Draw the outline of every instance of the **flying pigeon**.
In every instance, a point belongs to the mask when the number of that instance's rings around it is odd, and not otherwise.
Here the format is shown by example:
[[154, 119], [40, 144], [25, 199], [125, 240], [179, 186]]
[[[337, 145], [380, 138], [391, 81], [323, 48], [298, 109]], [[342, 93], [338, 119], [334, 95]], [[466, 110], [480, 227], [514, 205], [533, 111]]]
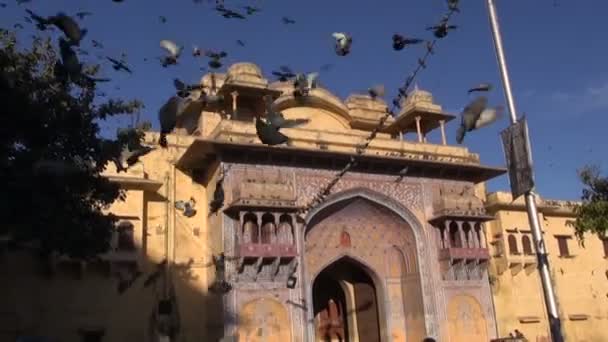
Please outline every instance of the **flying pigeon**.
[[316, 73], [311, 73], [307, 75], [303, 74], [297, 74], [294, 81], [294, 91], [293, 95], [296, 97], [307, 96], [311, 90], [317, 88], [318, 84], [318, 78], [319, 74], [315, 72]]
[[403, 36], [398, 34], [394, 34], [392, 38], [393, 42], [393, 48], [395, 51], [399, 51], [403, 49], [408, 45], [412, 45], [417, 44], [424, 42], [425, 41], [421, 39], [411, 38], [406, 38]]
[[351, 37], [345, 33], [333, 33], [332, 35], [335, 39], [336, 40], [335, 45], [335, 50], [337, 55], [341, 56], [345, 56], [350, 53], [350, 51], [352, 43], [352, 37]]
[[110, 61], [113, 65], [112, 66], [114, 70], [118, 71], [123, 70], [131, 74], [132, 74], [132, 70], [126, 65], [125, 61], [119, 61], [110, 57], [106, 57], [106, 59]]
[[92, 40], [91, 42], [92, 42], [93, 47], [98, 48], [103, 48], [103, 46], [100, 42], [96, 40]]
[[159, 110], [159, 118], [161, 129], [160, 134], [159, 143], [163, 148], [167, 147], [166, 135], [170, 133], [176, 126], [178, 117], [183, 114], [184, 111], [187, 107], [192, 101], [192, 99], [188, 97], [184, 98], [176, 95], [170, 98]]
[[219, 211], [222, 207], [224, 203], [225, 195], [223, 187], [223, 177], [217, 181], [213, 196], [213, 198], [210, 202], [209, 207], [210, 205], [209, 213], [210, 211], [210, 215], [215, 213]]
[[288, 81], [288, 80], [296, 77], [296, 75], [289, 67], [285, 66], [282, 66], [278, 69], [281, 71], [273, 71], [272, 74], [277, 77], [280, 82], [284, 82]]
[[47, 25], [51, 24], [50, 23], [47, 19], [36, 14], [32, 11], [28, 9], [26, 9], [26, 11], [30, 16], [32, 20], [36, 22], [36, 26], [39, 30], [43, 31], [47, 29]]
[[203, 51], [198, 47], [195, 44], [193, 47], [193, 51], [192, 53], [193, 57], [199, 57], [201, 56]]
[[227, 55], [227, 53], [223, 51], [217, 52], [212, 51], [208, 51], [204, 54], [211, 59], [208, 64], [210, 68], [217, 69], [222, 67], [221, 59], [225, 58]]
[[376, 85], [368, 89], [368, 93], [372, 99], [375, 99], [379, 97], [384, 97], [385, 93], [385, 87], [382, 85]]
[[2, 8], [6, 8], [7, 6], [7, 4], [5, 3], [0, 3], [0, 7]]
[[456, 140], [458, 144], [462, 144], [462, 142], [466, 133], [488, 125], [492, 123], [502, 116], [503, 108], [501, 105], [494, 108], [486, 108], [488, 100], [485, 96], [480, 96], [467, 105], [464, 109], [461, 115], [461, 126], [458, 128], [457, 133]]
[[[114, 161], [117, 168], [117, 172], [126, 171], [130, 167], [139, 162], [139, 158], [149, 153], [155, 149], [155, 148], [148, 146], [142, 145], [132, 148], [128, 144], [123, 147], [119, 159]], [[126, 162], [127, 167], [124, 167]]]
[[93, 13], [89, 12], [83, 11], [85, 12], [77, 12], [76, 15], [80, 20], [82, 20], [87, 16], [93, 15], [91, 14]]
[[189, 218], [195, 216], [197, 212], [194, 208], [196, 204], [196, 202], [194, 198], [190, 198], [190, 200], [186, 202], [187, 201], [176, 201], [175, 204], [175, 208], [181, 211], [182, 211], [184, 216]]
[[266, 103], [266, 119], [269, 124], [279, 129], [282, 128], [291, 128], [296, 127], [309, 122], [309, 119], [295, 119], [293, 120], [289, 119], [285, 119], [282, 113], [274, 111], [272, 108], [273, 101], [271, 96], [265, 96], [264, 99]]
[[167, 18], [164, 16], [159, 16], [159, 19], [161, 23], [165, 23], [167, 22]]
[[61, 30], [69, 40], [69, 42], [73, 45], [79, 46], [82, 39], [87, 33], [87, 29], [81, 29], [78, 24], [74, 19], [69, 16], [61, 12], [56, 15], [48, 18], [45, 20], [50, 24], [55, 26]]
[[287, 25], [290, 24], [294, 24], [296, 23], [295, 20], [291, 19], [287, 17], [282, 17], [282, 20], [283, 24]]
[[457, 25], [448, 25], [448, 21], [449, 19], [448, 17], [444, 17], [440, 22], [438, 25], [426, 28], [428, 29], [426, 30], [430, 30], [434, 31], [434, 36], [439, 39], [443, 38], [447, 36], [449, 30], [457, 29]]
[[493, 88], [492, 84], [488, 83], [482, 83], [468, 90], [468, 92], [469, 94], [473, 92], [481, 92], [485, 91], [486, 92], [492, 90]]
[[241, 40], [240, 39], [236, 41], [239, 46], [244, 47], [245, 45], [245, 43]]
[[255, 13], [260, 11], [260, 9], [255, 7], [249, 6], [244, 6], [243, 8], [245, 9], [248, 15], [251, 15]]
[[256, 132], [261, 142], [264, 144], [271, 146], [282, 144], [288, 142], [288, 137], [279, 132], [279, 128], [274, 126], [270, 123], [266, 122], [262, 119], [256, 116]]
[[160, 40], [160, 47], [167, 51], [168, 55], [162, 58], [161, 57], [162, 67], [166, 67], [169, 65], [173, 65], [177, 64], [177, 61], [181, 54], [183, 47], [179, 46], [171, 40]]
[[459, 0], [447, 0], [448, 4], [448, 6], [449, 10], [453, 12], [457, 12], [459, 13], [460, 11], [458, 7], [459, 3]]
[[225, 18], [231, 18], [246, 19], [246, 17], [239, 13], [235, 11], [228, 9], [222, 4], [215, 6], [215, 10], [221, 13], [221, 15]]

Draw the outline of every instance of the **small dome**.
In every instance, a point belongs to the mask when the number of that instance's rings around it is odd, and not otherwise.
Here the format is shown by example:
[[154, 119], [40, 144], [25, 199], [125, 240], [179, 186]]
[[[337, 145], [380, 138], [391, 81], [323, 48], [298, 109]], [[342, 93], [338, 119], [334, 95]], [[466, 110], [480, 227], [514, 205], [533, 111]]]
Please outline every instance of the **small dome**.
[[405, 105], [411, 104], [424, 103], [429, 104], [433, 104], [433, 98], [432, 93], [429, 92], [424, 90], [419, 89], [417, 85], [416, 84], [414, 90], [409, 93], [407, 98], [405, 101]]
[[241, 75], [255, 76], [260, 79], [263, 79], [262, 72], [260, 68], [256, 65], [252, 63], [242, 62], [240, 63], [236, 63], [230, 66], [227, 71], [227, 75], [230, 77], [235, 77]]
[[235, 63], [229, 67], [226, 74], [227, 78], [226, 79], [228, 83], [236, 83], [247, 84], [253, 86], [265, 87], [268, 85], [268, 81], [263, 77], [261, 69], [256, 65], [252, 63], [247, 63], [244, 62], [240, 63]]

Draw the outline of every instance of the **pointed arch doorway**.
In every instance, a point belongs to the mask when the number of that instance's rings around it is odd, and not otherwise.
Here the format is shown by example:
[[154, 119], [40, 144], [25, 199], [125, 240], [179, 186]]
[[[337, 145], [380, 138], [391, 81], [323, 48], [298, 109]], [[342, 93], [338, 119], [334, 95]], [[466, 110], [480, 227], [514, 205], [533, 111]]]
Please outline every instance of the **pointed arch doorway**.
[[360, 341], [377, 342], [381, 340], [377, 290], [371, 277], [362, 265], [353, 259], [345, 256], [331, 264], [318, 274], [313, 283], [313, 302], [315, 329], [315, 342], [355, 342]]

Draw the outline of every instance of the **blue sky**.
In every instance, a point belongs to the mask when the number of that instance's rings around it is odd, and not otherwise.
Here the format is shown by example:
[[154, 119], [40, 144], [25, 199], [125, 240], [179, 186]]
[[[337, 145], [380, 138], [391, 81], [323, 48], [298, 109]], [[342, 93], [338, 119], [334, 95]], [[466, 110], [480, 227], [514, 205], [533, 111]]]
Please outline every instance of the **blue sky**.
[[[91, 55], [82, 57], [83, 63], [94, 63], [99, 52], [117, 58], [124, 51], [134, 75], [115, 71], [104, 61], [103, 75], [112, 78], [113, 82], [105, 87], [106, 94], [141, 99], [147, 105], [140, 117], [152, 121], [157, 128], [157, 110], [174, 90], [171, 79], [178, 77], [187, 82], [197, 82], [204, 73], [199, 70], [208, 60], [191, 58], [190, 51], [193, 43], [204, 49], [222, 49], [228, 52], [227, 64], [248, 60], [258, 64], [267, 76], [280, 65], [286, 64], [297, 70], [314, 71], [324, 64], [334, 64], [334, 69], [320, 75], [324, 85], [343, 99], [374, 84], [381, 83], [387, 87], [389, 101], [423, 52], [422, 45], [397, 52], [391, 49], [391, 35], [396, 32], [426, 39], [431, 37], [425, 27], [438, 21], [446, 8], [444, 0], [412, 0], [364, 1], [360, 0], [306, 1], [224, 1], [228, 8], [249, 4], [263, 9], [246, 20], [224, 19], [213, 11], [211, 2], [196, 4], [191, 0], [125, 0], [122, 4], [108, 0], [35, 0], [19, 6], [13, 0], [0, 0], [9, 6], [0, 10], [1, 24], [7, 28], [20, 21], [25, 27], [20, 34], [25, 38], [34, 32], [33, 25], [24, 23], [25, 7], [46, 16], [62, 11], [72, 15], [81, 10], [95, 13], [80, 22], [90, 31], [82, 45]], [[576, 176], [576, 169], [588, 162], [595, 162], [607, 169], [605, 158], [608, 145], [605, 130], [608, 123], [608, 71], [605, 63], [607, 52], [603, 23], [608, 4], [602, 1], [530, 0], [498, 0], [498, 10], [517, 108], [520, 114], [526, 113], [529, 121], [538, 192], [547, 198], [579, 199], [581, 186]], [[465, 91], [469, 86], [486, 81], [496, 85], [496, 89], [489, 95], [492, 105], [505, 104], [495, 57], [484, 0], [466, 0], [452, 22], [460, 27], [438, 43], [436, 53], [417, 79], [419, 87], [432, 92], [436, 101], [448, 111], [458, 114], [469, 99]], [[496, 166], [505, 165], [499, 134], [509, 123], [506, 114], [502, 121], [466, 137], [465, 145], [472, 151], [480, 154], [483, 163]], [[162, 39], [171, 39], [187, 48], [178, 66], [162, 68], [156, 58], [163, 55], [158, 43]], [[344, 58], [334, 54], [331, 32], [349, 32], [353, 37], [352, 53]], [[508, 178], [504, 176], [489, 183], [489, 190], [508, 189]], [[448, 139], [453, 145], [457, 121], [448, 124]], [[91, 48], [91, 38], [104, 43], [103, 51]], [[287, 26], [280, 22], [283, 15], [296, 20], [296, 24]], [[236, 44], [237, 38], [246, 42], [245, 48]], [[167, 17], [167, 23], [160, 24], [159, 15]], [[119, 122], [125, 126], [131, 120], [124, 118]], [[115, 123], [105, 129], [114, 132]]]

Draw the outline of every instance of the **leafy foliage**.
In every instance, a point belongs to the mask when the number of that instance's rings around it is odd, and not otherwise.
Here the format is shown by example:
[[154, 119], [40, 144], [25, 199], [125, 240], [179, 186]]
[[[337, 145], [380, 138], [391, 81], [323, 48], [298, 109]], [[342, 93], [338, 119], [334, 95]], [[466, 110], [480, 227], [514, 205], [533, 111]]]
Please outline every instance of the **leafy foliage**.
[[[77, 85], [59, 80], [54, 72], [58, 58], [56, 51], [49, 39], [35, 38], [30, 49], [19, 49], [15, 33], [0, 30], [0, 96], [3, 112], [0, 116], [0, 192], [3, 198], [0, 213], [3, 220], [0, 234], [7, 234], [19, 245], [32, 245], [44, 255], [55, 252], [75, 258], [89, 258], [108, 250], [112, 231], [117, 218], [102, 211], [116, 200], [123, 198], [119, 187], [101, 175], [108, 162], [119, 157], [122, 141], [114, 143], [101, 137], [98, 122], [118, 114], [132, 114], [143, 107], [139, 101], [125, 101], [118, 99], [101, 101], [96, 95], [96, 82], [85, 82]], [[99, 66], [87, 66], [83, 70], [92, 76], [99, 71]], [[141, 140], [143, 134], [135, 134], [136, 139]]]
[[576, 235], [579, 240], [583, 240], [584, 233], [595, 233], [601, 238], [606, 237], [606, 233], [608, 229], [608, 177], [604, 177], [600, 176], [600, 170], [598, 166], [584, 166], [579, 172], [579, 177], [584, 186], [582, 193], [582, 205], [575, 206], [576, 220], [569, 223], [574, 227]]

